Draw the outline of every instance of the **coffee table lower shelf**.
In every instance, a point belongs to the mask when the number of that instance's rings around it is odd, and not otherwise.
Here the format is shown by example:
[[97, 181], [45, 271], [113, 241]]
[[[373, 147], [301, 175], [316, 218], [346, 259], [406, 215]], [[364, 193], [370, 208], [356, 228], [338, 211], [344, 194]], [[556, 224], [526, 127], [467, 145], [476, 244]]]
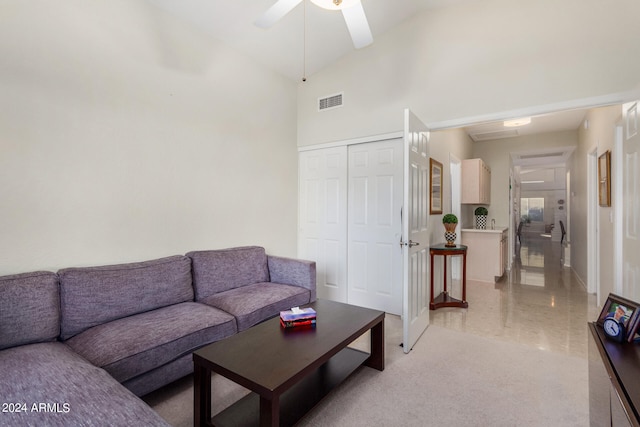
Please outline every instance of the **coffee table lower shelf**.
[[[362, 351], [347, 347], [339, 352], [328, 361], [280, 396], [280, 426], [292, 426], [306, 414], [332, 390], [341, 383], [356, 370], [369, 358], [370, 354]], [[260, 396], [253, 392], [248, 395], [212, 418], [211, 423], [215, 427], [240, 426], [260, 426]]]

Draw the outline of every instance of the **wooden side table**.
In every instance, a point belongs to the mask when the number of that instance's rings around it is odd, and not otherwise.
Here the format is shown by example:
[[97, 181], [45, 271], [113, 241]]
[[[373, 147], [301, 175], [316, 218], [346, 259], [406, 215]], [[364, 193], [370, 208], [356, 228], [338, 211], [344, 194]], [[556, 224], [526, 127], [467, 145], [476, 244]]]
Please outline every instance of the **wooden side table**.
[[[467, 246], [463, 245], [447, 246], [443, 243], [430, 247], [430, 285], [431, 295], [429, 308], [433, 310], [444, 307], [449, 307], [468, 308], [468, 303], [466, 300], [466, 262]], [[447, 264], [446, 260], [447, 256], [454, 256], [461, 255], [463, 259], [462, 278], [462, 300], [457, 299], [450, 296], [447, 291]], [[434, 255], [439, 255], [444, 257], [443, 292], [434, 298]]]

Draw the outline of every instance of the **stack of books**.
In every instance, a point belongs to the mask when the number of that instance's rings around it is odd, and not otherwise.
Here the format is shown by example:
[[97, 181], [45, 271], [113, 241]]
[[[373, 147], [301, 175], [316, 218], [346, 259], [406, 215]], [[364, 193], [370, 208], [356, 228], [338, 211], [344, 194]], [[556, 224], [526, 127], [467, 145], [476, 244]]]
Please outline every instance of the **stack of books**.
[[285, 328], [304, 327], [314, 327], [316, 324], [316, 311], [312, 308], [304, 308], [294, 307], [290, 310], [282, 311], [280, 313], [280, 320], [281, 326]]

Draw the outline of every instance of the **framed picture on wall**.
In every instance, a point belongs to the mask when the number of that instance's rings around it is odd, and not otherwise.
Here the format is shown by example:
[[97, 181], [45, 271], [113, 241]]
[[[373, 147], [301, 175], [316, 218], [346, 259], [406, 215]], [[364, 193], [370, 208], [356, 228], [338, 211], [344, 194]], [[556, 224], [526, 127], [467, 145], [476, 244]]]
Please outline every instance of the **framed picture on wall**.
[[443, 201], [442, 202], [443, 181], [443, 168], [442, 163], [430, 158], [430, 207], [430, 214], [442, 214], [442, 207]]
[[611, 172], [611, 152], [608, 150], [598, 158], [598, 183], [599, 205], [602, 206], [607, 207], [611, 206], [611, 184], [610, 180]]

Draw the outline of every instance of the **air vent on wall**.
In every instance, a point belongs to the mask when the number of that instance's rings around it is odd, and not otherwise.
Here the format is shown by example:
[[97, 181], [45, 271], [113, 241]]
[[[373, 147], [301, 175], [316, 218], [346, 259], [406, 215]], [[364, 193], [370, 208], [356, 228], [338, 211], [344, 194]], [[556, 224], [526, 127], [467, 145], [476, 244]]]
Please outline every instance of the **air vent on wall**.
[[326, 96], [318, 99], [318, 111], [324, 111], [330, 109], [341, 107], [343, 106], [343, 93], [339, 93], [332, 95]]

